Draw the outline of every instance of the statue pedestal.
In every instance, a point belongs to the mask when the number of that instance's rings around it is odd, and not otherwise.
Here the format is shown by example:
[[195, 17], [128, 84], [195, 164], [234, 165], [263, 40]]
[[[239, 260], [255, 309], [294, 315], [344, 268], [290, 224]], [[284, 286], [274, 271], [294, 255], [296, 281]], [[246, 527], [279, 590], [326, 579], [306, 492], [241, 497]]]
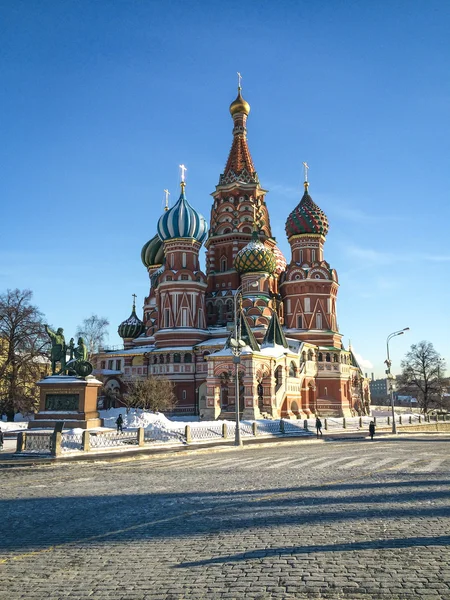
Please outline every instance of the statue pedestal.
[[93, 377], [82, 378], [74, 376], [54, 375], [45, 378], [37, 383], [40, 389], [40, 406], [34, 420], [29, 422], [29, 428], [53, 428], [58, 421], [64, 421], [66, 428], [76, 428], [89, 429], [103, 426], [103, 420], [99, 418], [97, 407], [98, 388], [103, 384]]

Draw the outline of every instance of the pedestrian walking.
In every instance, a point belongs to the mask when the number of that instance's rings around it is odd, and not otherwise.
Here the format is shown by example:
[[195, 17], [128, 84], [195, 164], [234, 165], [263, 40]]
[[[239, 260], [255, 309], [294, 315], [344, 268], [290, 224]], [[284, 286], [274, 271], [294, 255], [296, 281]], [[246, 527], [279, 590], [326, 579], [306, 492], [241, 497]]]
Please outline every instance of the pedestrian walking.
[[369, 433], [372, 441], [374, 439], [375, 431], [375, 425], [374, 421], [371, 421], [369, 425]]
[[3, 432], [1, 428], [0, 429], [0, 451], [3, 450], [4, 438]]
[[123, 418], [121, 414], [120, 413], [116, 421], [117, 431], [118, 432], [123, 432]]
[[317, 436], [318, 437], [323, 435], [322, 430], [322, 423], [319, 417], [317, 415], [316, 420], [316, 425], [315, 423]]

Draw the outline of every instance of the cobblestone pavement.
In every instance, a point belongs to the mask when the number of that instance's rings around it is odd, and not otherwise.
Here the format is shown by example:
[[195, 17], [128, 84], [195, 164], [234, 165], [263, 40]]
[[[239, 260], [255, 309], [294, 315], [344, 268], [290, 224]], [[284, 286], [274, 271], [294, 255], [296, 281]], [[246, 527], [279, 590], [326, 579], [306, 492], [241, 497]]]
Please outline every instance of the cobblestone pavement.
[[299, 599], [310, 598], [349, 599], [450, 599], [450, 436], [428, 436], [312, 444], [296, 443], [225, 451], [111, 461], [33, 466], [0, 470], [0, 596], [1, 600], [73, 598], [167, 600], [198, 599]]

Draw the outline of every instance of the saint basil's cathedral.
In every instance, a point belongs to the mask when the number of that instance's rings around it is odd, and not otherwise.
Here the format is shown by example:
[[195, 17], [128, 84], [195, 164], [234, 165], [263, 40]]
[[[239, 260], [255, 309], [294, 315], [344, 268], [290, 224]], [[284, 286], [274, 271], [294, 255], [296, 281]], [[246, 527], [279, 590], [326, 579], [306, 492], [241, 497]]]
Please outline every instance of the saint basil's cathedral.
[[[127, 381], [152, 375], [167, 377], [175, 383], [176, 412], [198, 415], [207, 420], [233, 416], [236, 401], [235, 365], [232, 344], [236, 317], [243, 345], [239, 365], [239, 405], [244, 419], [321, 416], [344, 416], [368, 414], [370, 401], [369, 386], [351, 349], [344, 348], [337, 323], [336, 306], [339, 285], [337, 273], [324, 258], [324, 246], [329, 227], [327, 217], [310, 196], [306, 168], [303, 197], [286, 219], [286, 234], [292, 252], [288, 263], [272, 236], [265, 189], [261, 186], [247, 143], [247, 120], [251, 106], [243, 99], [240, 86], [237, 97], [230, 105], [233, 141], [226, 165], [214, 192], [209, 231], [206, 219], [188, 202], [183, 167], [179, 200], [160, 216], [156, 233], [142, 248], [141, 258], [151, 280], [149, 294], [144, 300], [142, 320], [138, 317], [134, 302], [131, 316], [120, 324], [118, 331], [124, 342], [123, 350], [101, 351], [97, 357], [97, 373], [109, 390], [119, 398], [126, 390]], [[202, 270], [198, 254], [203, 243], [206, 249], [206, 269]]]

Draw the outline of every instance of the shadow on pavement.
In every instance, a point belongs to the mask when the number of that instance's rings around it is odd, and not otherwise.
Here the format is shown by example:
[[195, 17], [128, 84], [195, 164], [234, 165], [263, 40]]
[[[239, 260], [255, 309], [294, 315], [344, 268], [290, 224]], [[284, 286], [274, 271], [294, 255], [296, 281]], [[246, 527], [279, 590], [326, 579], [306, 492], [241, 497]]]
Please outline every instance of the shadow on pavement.
[[[127, 490], [127, 479], [115, 480], [111, 478], [110, 492], [103, 495], [89, 495], [89, 487], [83, 496], [64, 496], [63, 486], [56, 486], [51, 492], [53, 496], [25, 499], [19, 497], [0, 501], [1, 521], [8, 526], [3, 528], [0, 553], [75, 543], [80, 546], [88, 546], [94, 538], [96, 543], [122, 542], [150, 539], [165, 539], [232, 532], [237, 533], [259, 528], [310, 527], [354, 521], [387, 520], [391, 522], [410, 518], [426, 520], [450, 517], [450, 478], [443, 478], [429, 481], [429, 474], [423, 475], [428, 479], [419, 480], [416, 473], [409, 481], [399, 481], [341, 483], [244, 491], [167, 493], [161, 492], [139, 494], [114, 491], [117, 485]], [[410, 538], [410, 544], [427, 545], [436, 538]], [[343, 548], [340, 544], [316, 547], [316, 552]], [[395, 540], [367, 542], [381, 548]], [[364, 542], [349, 545], [349, 549], [364, 548]], [[448, 535], [438, 539], [442, 545], [449, 543]]]
[[421, 537], [399, 538], [346, 543], [319, 545], [292, 546], [258, 549], [232, 555], [197, 561], [181, 563], [172, 568], [186, 568], [242, 561], [287, 555], [292, 556], [302, 554], [351, 551], [378, 550], [418, 547], [422, 546], [427, 547], [439, 546], [444, 547], [450, 545], [450, 536], [433, 537]]

